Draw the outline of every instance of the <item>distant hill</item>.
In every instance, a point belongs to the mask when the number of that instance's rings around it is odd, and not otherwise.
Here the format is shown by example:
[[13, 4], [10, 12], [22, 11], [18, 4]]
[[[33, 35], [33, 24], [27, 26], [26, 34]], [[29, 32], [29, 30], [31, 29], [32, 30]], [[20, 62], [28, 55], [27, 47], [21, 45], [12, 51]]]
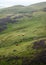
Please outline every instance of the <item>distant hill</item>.
[[45, 7], [46, 7], [46, 2], [42, 2], [38, 3], [30, 5], [30, 7], [31, 7], [35, 9], [41, 9]]
[[35, 4], [28, 6], [18, 5], [6, 8], [2, 9], [0, 12], [2, 14], [9, 14], [22, 13], [29, 13], [40, 10], [44, 8], [46, 8], [46, 2], [42, 2], [40, 3]]

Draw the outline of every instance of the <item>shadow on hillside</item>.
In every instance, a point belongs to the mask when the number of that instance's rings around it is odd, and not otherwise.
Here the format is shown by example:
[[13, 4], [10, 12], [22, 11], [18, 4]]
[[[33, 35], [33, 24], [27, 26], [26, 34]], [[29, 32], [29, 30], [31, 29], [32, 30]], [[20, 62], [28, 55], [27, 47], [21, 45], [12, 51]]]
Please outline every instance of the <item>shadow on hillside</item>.
[[0, 19], [0, 32], [1, 32], [6, 29], [7, 29], [7, 24], [10, 23], [14, 23], [18, 21], [14, 19], [13, 21], [8, 15], [8, 17]]
[[[5, 65], [5, 63], [8, 65], [46, 65], [46, 43], [45, 45], [46, 40], [41, 40], [38, 42], [39, 41], [35, 42], [34, 41], [33, 49], [39, 50], [40, 48], [41, 52], [39, 53], [35, 53], [34, 56], [35, 54], [34, 58], [28, 57], [23, 57], [25, 56], [21, 57], [17, 56], [12, 56], [14, 55], [7, 57], [3, 56], [2, 58], [0, 55], [0, 63], [2, 63], [2, 65], [3, 65], [3, 61]], [[42, 51], [41, 49], [42, 47]]]

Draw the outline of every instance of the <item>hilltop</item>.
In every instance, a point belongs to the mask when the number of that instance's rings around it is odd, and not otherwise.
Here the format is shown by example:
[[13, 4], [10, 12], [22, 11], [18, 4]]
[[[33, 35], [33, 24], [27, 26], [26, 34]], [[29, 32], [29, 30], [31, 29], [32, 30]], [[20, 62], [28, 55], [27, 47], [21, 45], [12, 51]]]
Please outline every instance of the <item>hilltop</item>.
[[19, 13], [17, 14], [22, 13], [31, 13], [32, 11], [36, 11], [40, 10], [44, 8], [46, 8], [46, 2], [42, 2], [40, 3], [39, 3], [27, 6], [20, 5], [16, 5], [14, 6], [2, 9], [2, 11], [0, 13], [3, 14], [14, 14]]

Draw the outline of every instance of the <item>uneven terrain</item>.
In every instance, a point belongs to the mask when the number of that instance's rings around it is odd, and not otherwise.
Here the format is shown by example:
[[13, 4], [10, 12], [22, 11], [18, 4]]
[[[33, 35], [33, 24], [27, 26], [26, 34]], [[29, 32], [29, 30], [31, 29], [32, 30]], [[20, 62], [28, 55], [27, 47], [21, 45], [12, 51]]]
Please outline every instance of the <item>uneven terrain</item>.
[[46, 2], [41, 2], [43, 3], [39, 3], [28, 6], [22, 6], [20, 5], [7, 8], [1, 9], [0, 10], [0, 65], [46, 65]]

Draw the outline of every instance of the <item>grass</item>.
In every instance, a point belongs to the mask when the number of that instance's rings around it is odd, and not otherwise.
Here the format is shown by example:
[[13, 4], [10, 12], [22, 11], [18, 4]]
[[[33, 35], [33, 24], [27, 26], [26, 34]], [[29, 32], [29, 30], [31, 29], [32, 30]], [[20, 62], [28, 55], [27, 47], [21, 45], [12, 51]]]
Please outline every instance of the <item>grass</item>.
[[[46, 32], [45, 28], [46, 24], [45, 24], [46, 23], [45, 20], [46, 20], [45, 16], [46, 17], [46, 13], [43, 12], [41, 15], [38, 15], [37, 13], [39, 13], [39, 12], [36, 12], [35, 14], [36, 14], [36, 16], [34, 15], [34, 12], [31, 19], [26, 17], [26, 18], [25, 17], [22, 20], [19, 20], [19, 22], [18, 23], [13, 23], [13, 24], [11, 23], [10, 24], [7, 24], [7, 29], [1, 32], [0, 34], [0, 47], [7, 47], [7, 46], [15, 45], [15, 44], [23, 43], [23, 42], [25, 43], [26, 42], [27, 43], [28, 41], [31, 41], [34, 40], [35, 37], [36, 39], [40, 37], [42, 38], [42, 37], [46, 37], [46, 33], [45, 33]], [[36, 16], [38, 16], [36, 17]], [[44, 14], [43, 14], [44, 13]]]
[[[29, 65], [31, 65], [29, 64], [34, 65], [46, 65], [40, 61], [39, 63], [39, 60], [36, 64], [36, 62], [33, 63], [34, 60], [39, 57], [39, 56], [42, 52], [46, 50], [46, 48], [34, 49], [33, 48], [35, 42], [40, 42], [38, 41], [46, 39], [46, 12], [40, 11], [36, 11], [38, 12], [33, 12], [33, 13], [29, 15], [30, 14], [26, 14], [29, 16], [24, 16], [26, 15], [22, 14], [24, 17], [23, 17], [19, 19], [17, 19], [17, 22], [13, 23], [7, 23], [7, 28], [1, 32], [0, 33], [0, 56], [1, 62], [0, 60], [0, 65], [23, 65], [21, 64], [26, 65], [24, 64]], [[14, 20], [15, 15], [11, 15], [10, 19], [11, 17], [11, 20]], [[0, 18], [2, 18], [4, 17], [0, 15]], [[32, 61], [33, 64], [31, 64]], [[30, 16], [32, 17], [27, 17]], [[46, 45], [46, 42], [45, 43]]]

